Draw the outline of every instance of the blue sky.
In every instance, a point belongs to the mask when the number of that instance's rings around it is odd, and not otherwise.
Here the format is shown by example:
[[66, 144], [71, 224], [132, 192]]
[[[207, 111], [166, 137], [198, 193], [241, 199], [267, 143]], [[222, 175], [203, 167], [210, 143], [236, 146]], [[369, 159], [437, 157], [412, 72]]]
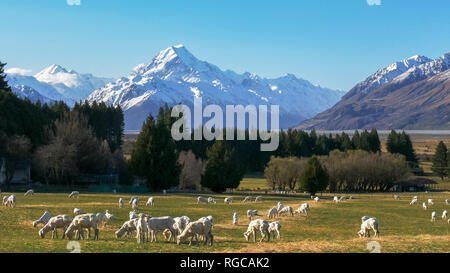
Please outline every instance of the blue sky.
[[34, 73], [53, 63], [82, 72], [90, 72], [99, 76], [118, 77], [128, 75], [135, 65], [149, 61], [161, 50], [173, 45], [182, 43], [198, 58], [217, 65], [223, 70], [230, 69], [240, 73], [247, 71], [266, 77], [276, 77], [291, 73], [322, 86], [347, 90], [381, 67], [416, 54], [437, 58], [450, 50], [450, 0], [438, 0], [272, 0], [131, 0], [0, 0], [2, 24], [0, 46], [0, 61], [8, 63], [8, 68], [15, 67], [30, 69]]

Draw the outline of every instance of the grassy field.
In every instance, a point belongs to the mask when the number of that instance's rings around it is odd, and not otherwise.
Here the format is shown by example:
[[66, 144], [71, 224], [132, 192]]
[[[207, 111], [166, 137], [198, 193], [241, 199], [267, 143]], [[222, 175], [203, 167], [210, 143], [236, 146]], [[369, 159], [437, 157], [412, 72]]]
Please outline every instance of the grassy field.
[[[127, 201], [125, 208], [120, 209], [117, 204], [119, 196], [129, 201], [130, 195], [94, 194], [81, 194], [79, 199], [69, 199], [66, 194], [51, 194], [37, 193], [33, 196], [24, 197], [22, 193], [17, 193], [17, 208], [0, 207], [0, 252], [70, 252], [66, 248], [68, 240], [52, 239], [50, 233], [43, 239], [38, 238], [38, 228], [32, 228], [32, 221], [38, 219], [46, 209], [53, 215], [66, 214], [73, 216], [73, 208], [78, 207], [84, 212], [103, 212], [107, 209], [118, 218], [110, 222], [105, 228], [100, 228], [100, 241], [80, 240], [81, 252], [370, 252], [365, 247], [373, 238], [359, 239], [356, 234], [360, 225], [360, 218], [364, 215], [376, 217], [380, 222], [381, 237], [373, 239], [380, 243], [382, 252], [450, 252], [450, 225], [440, 219], [442, 211], [450, 208], [443, 200], [450, 199], [450, 192], [442, 193], [409, 193], [401, 194], [401, 200], [394, 200], [390, 194], [356, 194], [354, 200], [348, 200], [340, 204], [333, 204], [331, 195], [323, 195], [320, 203], [311, 202], [310, 198], [305, 195], [288, 196], [272, 195], [264, 195], [264, 201], [256, 203], [241, 203], [243, 195], [234, 195], [234, 202], [230, 205], [224, 205], [223, 199], [226, 195], [213, 195], [218, 201], [216, 205], [196, 204], [197, 195], [183, 194], [171, 194], [167, 196], [153, 195], [156, 199], [154, 208], [148, 208], [144, 206], [147, 196], [141, 196], [141, 212], [156, 216], [170, 215], [174, 217], [186, 215], [194, 220], [206, 215], [213, 215], [215, 224], [213, 231], [215, 238], [215, 246], [189, 246], [185, 244], [178, 246], [174, 243], [165, 241], [160, 233], [156, 243], [137, 244], [135, 238], [115, 239], [114, 233], [128, 217], [128, 213], [131, 209]], [[249, 221], [245, 217], [246, 209], [259, 209], [265, 220], [268, 209], [276, 205], [279, 201], [296, 209], [302, 202], [309, 202], [311, 207], [310, 216], [281, 217], [277, 219], [282, 225], [282, 239], [259, 243], [247, 242], [242, 234], [246, 229]], [[427, 198], [433, 198], [436, 204], [426, 212], [420, 205], [410, 206], [409, 201], [413, 195], [418, 195], [420, 203]], [[232, 212], [239, 212], [239, 226], [232, 226]], [[434, 224], [430, 220], [431, 210], [437, 211], [439, 218]], [[247, 183], [256, 183], [250, 179]]]

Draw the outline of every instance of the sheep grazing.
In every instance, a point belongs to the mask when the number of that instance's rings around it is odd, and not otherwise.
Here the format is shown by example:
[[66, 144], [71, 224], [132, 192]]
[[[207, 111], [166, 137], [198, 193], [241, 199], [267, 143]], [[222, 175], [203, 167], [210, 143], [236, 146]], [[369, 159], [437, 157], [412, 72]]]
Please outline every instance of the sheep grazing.
[[450, 205], [450, 200], [448, 199], [446, 199], [445, 202], [447, 205]]
[[238, 225], [238, 213], [234, 212], [233, 215], [233, 223], [234, 225]]
[[281, 202], [280, 202], [277, 203], [277, 208], [278, 212], [285, 207], [284, 206]]
[[145, 243], [146, 238], [146, 234], [148, 234], [148, 227], [147, 222], [145, 218], [144, 214], [139, 214], [138, 221], [137, 219], [136, 226], [136, 230], [137, 234], [136, 236], [138, 245], [140, 243]]
[[8, 196], [3, 198], [3, 202], [5, 202], [3, 204], [8, 207], [8, 206], [12, 208], [15, 208], [16, 204], [16, 197], [13, 193], [13, 195]]
[[442, 214], [442, 219], [447, 219], [448, 215], [448, 211], [446, 210], [444, 210]]
[[132, 205], [134, 199], [135, 200], [136, 199], [138, 203], [139, 201], [139, 197], [137, 196], [132, 196], [130, 199], [129, 204]]
[[363, 224], [366, 220], [367, 220], [371, 218], [372, 217], [366, 216], [363, 216], [361, 219]]
[[434, 205], [434, 200], [433, 199], [429, 199], [427, 200], [429, 205]]
[[38, 233], [41, 238], [44, 238], [46, 234], [47, 233], [51, 231], [52, 231], [52, 239], [57, 238], [58, 238], [57, 229], [59, 228], [63, 229], [63, 234], [62, 238], [64, 239], [66, 230], [73, 220], [67, 215], [57, 215], [59, 216], [51, 217], [45, 225], [40, 229]]
[[258, 196], [256, 197], [254, 202], [263, 201], [263, 200], [262, 196]]
[[232, 202], [232, 197], [228, 197], [224, 199], [224, 203], [229, 204], [233, 203]]
[[396, 200], [400, 200], [400, 196], [396, 195], [393, 195], [393, 198]]
[[121, 198], [120, 197], [118, 203], [119, 201], [119, 208], [123, 208], [124, 206], [124, 200]]
[[[363, 237], [370, 237], [370, 230], [373, 230], [375, 234], [376, 237], [379, 237], [379, 232], [378, 225], [379, 223], [377, 219], [375, 218], [370, 218], [362, 222], [360, 231], [358, 231], [358, 234], [360, 238]], [[362, 220], [364, 218], [363, 216]]]
[[267, 217], [270, 219], [275, 218], [273, 217], [278, 217], [278, 212], [277, 208], [273, 207], [274, 208], [269, 209]]
[[47, 224], [51, 217], [50, 213], [47, 211], [43, 212], [45, 213], [38, 219], [39, 220], [33, 221], [33, 227], [36, 227], [40, 224], [44, 224], [43, 225]]
[[189, 223], [181, 234], [177, 236], [177, 244], [179, 245], [185, 240], [190, 237], [190, 241], [189, 245], [193, 244], [192, 243], [192, 239], [195, 238], [197, 243], [198, 245], [199, 243], [199, 236], [204, 238], [204, 240], [203, 245], [207, 245], [208, 239], [210, 242], [211, 247], [213, 244], [213, 240], [212, 229], [213, 225], [211, 221], [209, 221], [207, 217], [205, 217], [193, 222]]
[[79, 194], [81, 194], [77, 191], [72, 191], [69, 195], [68, 197], [71, 198], [76, 198], [74, 197], [79, 198]]
[[413, 198], [410, 203], [410, 205], [417, 204], [418, 204], [418, 199], [417, 198]]
[[347, 197], [346, 196], [342, 196], [339, 198], [339, 202], [342, 201], [348, 200], [347, 199]]
[[242, 202], [248, 202], [252, 201], [252, 197], [250, 196], [246, 196], [243, 200]]
[[252, 219], [252, 217], [257, 216], [262, 216], [258, 214], [258, 210], [247, 210], [247, 215], [249, 220], [251, 221]]
[[197, 204], [202, 203], [206, 203], [207, 204], [208, 203], [208, 199], [202, 196], [199, 196], [197, 199]]
[[427, 208], [427, 206], [425, 202], [423, 202], [422, 206], [425, 211]]
[[285, 214], [289, 214], [290, 216], [294, 216], [293, 210], [292, 207], [288, 206], [287, 206], [283, 208], [278, 212], [279, 217], [280, 216], [281, 216]]
[[320, 202], [320, 198], [319, 197], [315, 197], [314, 200], [316, 202]]
[[337, 203], [341, 202], [340, 201], [340, 199], [336, 196], [334, 196], [333, 201]]
[[149, 197], [147, 201], [146, 206], [154, 206], [154, 197]]
[[128, 238], [132, 233], [134, 231], [136, 231], [136, 224], [138, 219], [137, 218], [133, 218], [133, 219], [127, 221], [115, 232], [116, 238], [120, 238], [125, 234], [126, 234]]
[[256, 219], [252, 221], [249, 224], [247, 231], [243, 233], [243, 234], [247, 241], [249, 241], [250, 235], [253, 233], [254, 242], [256, 242], [256, 234], [259, 230], [261, 234], [262, 237], [260, 241], [261, 243], [266, 237], [268, 242], [270, 239], [269, 225], [268, 221], [261, 219]]
[[76, 216], [77, 215], [83, 214], [81, 210], [82, 209], [74, 208], [73, 212]]
[[133, 199], [132, 203], [131, 204], [133, 210], [137, 210], [138, 208], [138, 201], [140, 200], [136, 199]]
[[211, 203], [216, 204], [216, 200], [212, 197], [209, 197], [208, 199], [208, 203]]
[[31, 189], [27, 191], [26, 191], [24, 195], [25, 196], [27, 196], [34, 195], [34, 191], [35, 190]]
[[173, 218], [169, 216], [164, 216], [162, 217], [154, 217], [150, 218], [147, 220], [147, 224], [151, 237], [151, 242], [156, 241], [156, 236], [158, 231], [164, 232], [165, 229], [169, 229], [169, 232], [170, 230], [172, 236], [171, 237], [175, 239], [176, 230], [175, 232], [174, 226], [175, 222]]
[[434, 210], [431, 215], [431, 220], [432, 222], [436, 221], [436, 213]]
[[130, 221], [132, 219], [138, 218], [138, 216], [136, 212], [137, 211], [130, 211], [129, 213], [129, 217]]
[[269, 233], [276, 232], [277, 234], [277, 238], [280, 239], [281, 239], [281, 223], [277, 221], [269, 223], [269, 227], [268, 229]]
[[[186, 227], [191, 221], [191, 219], [187, 216], [183, 216], [179, 217], [175, 217], [174, 220], [175, 222], [173, 227], [175, 231], [176, 234], [174, 235], [176, 236], [182, 233]], [[171, 240], [172, 236], [172, 234], [170, 230], [169, 229], [165, 229], [163, 232], [164, 237], [169, 241]]]
[[87, 213], [88, 214], [83, 214], [75, 216], [65, 232], [65, 234], [69, 240], [72, 240], [76, 231], [77, 231], [78, 237], [77, 239], [84, 239], [84, 233], [83, 229], [88, 229], [88, 238], [90, 238], [90, 229], [93, 228], [94, 230], [94, 240], [98, 240], [99, 238], [98, 219], [96, 215], [97, 214]]
[[309, 204], [308, 203], [304, 203], [294, 212], [299, 214], [303, 213], [307, 216], [305, 217], [308, 217], [309, 208]]
[[106, 210], [105, 214], [101, 213], [97, 213], [96, 215], [98, 219], [98, 225], [104, 227], [105, 227], [108, 221], [114, 219], [115, 219], [114, 215], [110, 214], [108, 210]]

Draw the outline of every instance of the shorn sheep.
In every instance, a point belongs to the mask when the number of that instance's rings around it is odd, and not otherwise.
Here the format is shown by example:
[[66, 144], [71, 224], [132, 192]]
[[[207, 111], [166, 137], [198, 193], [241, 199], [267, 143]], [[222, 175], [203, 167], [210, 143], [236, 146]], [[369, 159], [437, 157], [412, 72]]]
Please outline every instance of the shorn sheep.
[[199, 236], [204, 238], [204, 240], [203, 245], [207, 245], [208, 239], [210, 242], [211, 247], [213, 244], [213, 240], [212, 229], [213, 225], [209, 219], [205, 217], [193, 222], [189, 223], [181, 234], [177, 236], [177, 244], [179, 245], [188, 238], [190, 238], [190, 242], [189, 245], [193, 244], [192, 243], [192, 239], [195, 238], [197, 243], [198, 245], [199, 243]]
[[7, 196], [4, 197], [3, 200], [4, 205], [8, 207], [8, 206], [12, 208], [15, 208], [16, 206], [16, 197], [13, 193], [13, 195]]
[[273, 207], [274, 208], [269, 209], [267, 217], [270, 219], [275, 218], [273, 217], [278, 217], [278, 212], [277, 208]]
[[427, 200], [429, 205], [434, 205], [434, 200], [433, 199], [429, 199]]
[[63, 234], [62, 238], [64, 239], [66, 230], [71, 223], [72, 222], [72, 218], [67, 215], [59, 215], [57, 216], [51, 217], [45, 225], [40, 229], [38, 233], [40, 237], [40, 238], [44, 238], [46, 234], [47, 233], [51, 231], [52, 231], [52, 239], [57, 238], [58, 238], [57, 229], [63, 229]]
[[396, 200], [400, 200], [400, 196], [398, 195], [393, 195], [393, 198]]
[[138, 203], [139, 199], [133, 199], [132, 203], [131, 204], [133, 210], [137, 210], [138, 208]]
[[119, 208], [123, 208], [124, 206], [124, 200], [121, 198], [120, 197], [118, 202], [119, 204]]
[[154, 197], [149, 197], [147, 201], [146, 206], [154, 206]]
[[434, 222], [436, 221], [436, 213], [434, 210], [431, 215], [431, 221]]
[[136, 223], [136, 230], [137, 234], [136, 236], [138, 245], [140, 243], [145, 243], [146, 239], [146, 234], [148, 234], [147, 218], [143, 215], [145, 214], [139, 214], [138, 219]]
[[260, 242], [262, 242], [266, 237], [268, 242], [270, 239], [269, 225], [268, 221], [261, 219], [256, 219], [250, 222], [246, 232], [242, 233], [248, 242], [249, 241], [250, 235], [253, 234], [253, 241], [256, 242], [256, 234], [259, 230], [261, 234], [262, 238], [261, 236]]
[[216, 204], [216, 200], [212, 197], [209, 197], [208, 199], [208, 203]]
[[26, 191], [24, 195], [25, 196], [29, 196], [34, 195], [34, 191], [35, 190], [31, 189], [27, 191]]
[[333, 200], [335, 203], [339, 203], [341, 201], [336, 195], [335, 197], [334, 195]]
[[242, 202], [248, 202], [252, 201], [252, 197], [250, 196], [246, 196], [243, 200]]
[[277, 208], [278, 212], [285, 207], [284, 206], [281, 202], [280, 202], [277, 203]]
[[320, 202], [320, 198], [319, 197], [315, 197], [314, 200], [316, 202]]
[[[175, 236], [176, 236], [182, 233], [186, 227], [191, 221], [191, 219], [187, 216], [183, 216], [179, 217], [175, 217], [174, 219], [175, 223], [174, 223], [173, 227], [175, 231]], [[163, 234], [168, 241], [170, 241], [172, 237], [172, 234], [170, 230], [169, 229], [165, 229], [163, 232]]]
[[153, 242], [156, 241], [156, 236], [158, 231], [164, 232], [165, 229], [169, 229], [169, 230], [172, 234], [171, 233], [171, 237], [175, 239], [175, 236], [176, 232], [174, 228], [174, 226], [175, 222], [173, 218], [169, 216], [164, 216], [162, 217], [153, 217], [148, 219], [147, 222], [148, 227], [150, 234], [151, 240], [149, 241]]
[[263, 200], [262, 196], [258, 196], [256, 197], [254, 202], [256, 202], [263, 201]]
[[133, 218], [133, 219], [127, 221], [115, 232], [116, 238], [120, 238], [125, 234], [126, 234], [128, 238], [133, 232], [134, 231], [136, 231], [136, 224], [138, 219], [137, 218]]
[[137, 199], [137, 202], [139, 202], [139, 197], [137, 196], [132, 196], [130, 199], [129, 204], [132, 205], [133, 201], [133, 200]]
[[303, 213], [306, 215], [307, 218], [309, 210], [309, 205], [308, 203], [304, 203], [294, 212], [296, 213], [300, 214], [299, 215]]
[[287, 214], [291, 216], [295, 216], [294, 215], [292, 207], [288, 206], [287, 206], [283, 208], [278, 212], [279, 217], [280, 216], [281, 216], [285, 214]]
[[275, 233], [276, 231], [277, 235], [277, 238], [280, 239], [281, 239], [281, 223], [277, 221], [269, 223], [269, 227], [268, 230], [271, 234], [272, 232]]
[[251, 221], [252, 219], [252, 217], [257, 216], [262, 216], [258, 214], [258, 210], [247, 210], [247, 215], [249, 220]]
[[233, 203], [232, 202], [232, 197], [226, 197], [228, 198], [224, 198], [224, 203], [229, 204]]
[[423, 202], [422, 206], [424, 210], [427, 210], [427, 206], [425, 202]]
[[450, 205], [450, 200], [448, 199], [446, 199], [445, 202], [447, 205]]
[[238, 225], [238, 214], [239, 213], [235, 212], [233, 214], [233, 223], [234, 225]]
[[442, 214], [442, 219], [446, 219], [448, 216], [448, 211], [446, 210], [444, 210]]
[[202, 196], [199, 196], [197, 199], [197, 204], [202, 203], [206, 203], [207, 204], [208, 203], [208, 199]]
[[418, 204], [418, 200], [416, 196], [411, 200], [410, 205], [417, 204]]
[[76, 216], [77, 215], [83, 214], [81, 210], [82, 209], [74, 208], [73, 212]]
[[[369, 218], [362, 222], [360, 231], [358, 231], [359, 238], [360, 237], [367, 237], [365, 236], [370, 237], [370, 230], [373, 230], [375, 234], [376, 237], [379, 237], [379, 228], [378, 230], [379, 221], [375, 218]], [[362, 221], [364, 218], [363, 216]]]
[[71, 198], [76, 198], [74, 197], [79, 198], [79, 194], [81, 194], [77, 191], [72, 191], [69, 195], [68, 197]]
[[47, 211], [45, 211], [41, 217], [37, 220], [33, 221], [33, 227], [37, 227], [39, 224], [43, 224], [43, 225], [47, 224], [51, 217], [50, 213]]
[[78, 237], [77, 239], [84, 239], [84, 230], [82, 229], [88, 229], [88, 238], [90, 238], [90, 229], [93, 228], [94, 230], [94, 240], [98, 240], [99, 236], [98, 221], [96, 214], [88, 213], [87, 214], [83, 214], [75, 216], [65, 232], [65, 234], [69, 240], [73, 240], [75, 233], [75, 231], [77, 231]]
[[132, 219], [138, 218], [138, 216], [136, 212], [137, 211], [130, 211], [129, 213], [129, 217], [130, 221]]

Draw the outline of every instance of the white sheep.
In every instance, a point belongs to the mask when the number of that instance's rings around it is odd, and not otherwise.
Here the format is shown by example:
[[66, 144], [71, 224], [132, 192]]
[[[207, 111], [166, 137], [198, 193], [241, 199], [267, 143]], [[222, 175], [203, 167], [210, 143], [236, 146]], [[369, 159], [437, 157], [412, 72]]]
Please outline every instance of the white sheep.
[[233, 203], [232, 202], [232, 197], [228, 197], [224, 199], [224, 203], [229, 204]]
[[15, 208], [16, 204], [16, 197], [13, 193], [13, 195], [7, 196], [6, 200], [4, 197], [3, 201], [4, 199], [4, 205], [8, 207], [8, 206], [14, 208]]
[[436, 221], [436, 213], [434, 210], [431, 215], [431, 220], [432, 222]]
[[292, 207], [288, 206], [287, 206], [283, 208], [278, 212], [279, 217], [280, 216], [285, 214], [289, 214], [290, 216], [294, 216], [293, 210]]
[[137, 210], [138, 209], [138, 205], [139, 199], [133, 199], [132, 203], [131, 204], [133, 210]]
[[208, 203], [211, 203], [216, 204], [216, 200], [212, 197], [209, 197], [208, 199]]
[[299, 214], [303, 213], [307, 216], [305, 217], [308, 217], [309, 208], [309, 204], [308, 203], [304, 203], [294, 212]]
[[261, 219], [256, 219], [250, 222], [246, 232], [243, 234], [247, 241], [249, 241], [250, 235], [253, 233], [254, 242], [256, 242], [256, 234], [259, 229], [260, 232], [262, 237], [260, 241], [261, 243], [267, 236], [268, 241], [270, 241], [270, 238], [269, 225], [268, 221]]
[[145, 243], [146, 239], [146, 234], [148, 234], [148, 229], [147, 220], [143, 213], [140, 213], [138, 219], [136, 223], [136, 229], [137, 234], [136, 236], [138, 245], [140, 243]]
[[248, 202], [252, 201], [252, 197], [250, 196], [246, 196], [243, 200], [242, 202]]
[[273, 232], [275, 233], [276, 231], [277, 235], [277, 238], [280, 239], [281, 239], [281, 223], [277, 221], [269, 223], [269, 227], [268, 230], [271, 234]]
[[163, 232], [165, 229], [169, 229], [172, 234], [171, 238], [172, 237], [175, 241], [175, 236], [176, 232], [174, 228], [174, 226], [175, 222], [173, 218], [169, 216], [165, 216], [161, 217], [152, 217], [147, 220], [147, 224], [151, 237], [151, 242], [156, 241], [156, 236], [158, 231], [159, 231]]
[[339, 203], [341, 200], [336, 196], [334, 196], [333, 201], [337, 203]]
[[124, 206], [124, 200], [121, 198], [120, 197], [118, 203], [119, 201], [119, 208], [123, 208]]
[[83, 214], [75, 216], [65, 232], [65, 234], [70, 241], [74, 236], [74, 234], [77, 230], [78, 238], [76, 239], [80, 239], [80, 238], [84, 239], [84, 233], [83, 229], [88, 229], [88, 238], [90, 238], [90, 229], [93, 228], [94, 230], [94, 240], [99, 240], [98, 219], [96, 215], [97, 214], [88, 213], [87, 214]]
[[207, 204], [208, 203], [208, 199], [202, 196], [199, 196], [197, 199], [197, 204], [202, 203], [206, 203]]
[[154, 206], [154, 197], [149, 197], [147, 201], [146, 206]]
[[275, 218], [273, 217], [278, 217], [278, 212], [277, 208], [273, 207], [274, 208], [269, 209], [267, 217], [270, 219]]
[[77, 191], [72, 191], [69, 195], [68, 197], [71, 198], [76, 198], [74, 197], [79, 198], [79, 194], [81, 194]]
[[430, 205], [434, 205], [434, 200], [432, 199], [428, 199], [428, 204]]
[[[173, 218], [175, 223], [173, 227], [175, 232], [175, 237], [183, 232], [187, 225], [188, 224], [192, 221], [191, 220], [188, 216], [180, 216], [182, 217], [177, 217]], [[163, 232], [164, 237], [169, 241], [170, 241], [172, 237], [172, 233], [169, 229], [165, 229]]]
[[423, 202], [422, 206], [425, 211], [427, 208], [427, 206], [425, 202]]
[[262, 201], [263, 201], [263, 200], [262, 196], [258, 196], [255, 198], [255, 202]]
[[133, 218], [133, 219], [127, 221], [115, 232], [116, 238], [121, 238], [125, 233], [128, 237], [133, 233], [131, 232], [136, 231], [136, 224], [138, 219], [137, 218]]
[[5, 207], [7, 204], [7, 200], [9, 196], [3, 196], [2, 203]]
[[366, 220], [367, 220], [371, 218], [372, 217], [366, 216], [363, 216], [361, 219], [363, 224]]
[[24, 195], [25, 196], [27, 196], [34, 195], [34, 191], [35, 190], [31, 189], [27, 191], [26, 191]]
[[442, 219], [446, 219], [448, 216], [448, 211], [446, 210], [444, 210], [442, 214]]
[[199, 244], [199, 240], [198, 242], [199, 237], [203, 237], [204, 241], [203, 245], [206, 245], [209, 239], [211, 247], [213, 245], [213, 241], [212, 228], [213, 226], [211, 222], [205, 217], [193, 222], [189, 223], [181, 234], [177, 236], [177, 244], [179, 245], [185, 240], [190, 237], [190, 241], [189, 245], [193, 244], [192, 243], [192, 239], [195, 238], [197, 242], [197, 244]]
[[284, 206], [281, 202], [280, 202], [277, 203], [277, 208], [278, 212], [285, 207]]
[[101, 213], [97, 213], [96, 215], [98, 219], [98, 225], [104, 227], [105, 227], [109, 219], [110, 220], [115, 219], [114, 215], [110, 214], [108, 210], [106, 210], [105, 214]]
[[51, 217], [45, 225], [40, 229], [38, 233], [41, 238], [44, 238], [46, 233], [52, 231], [52, 239], [57, 238], [58, 238], [57, 229], [59, 228], [63, 229], [63, 237], [62, 237], [64, 240], [66, 230], [70, 224], [71, 224], [72, 220], [68, 215], [58, 215], [54, 217]]
[[396, 200], [400, 200], [400, 196], [399, 195], [395, 195], [392, 197]]
[[37, 227], [39, 224], [43, 224], [43, 225], [47, 224], [51, 217], [50, 213], [47, 211], [46, 210], [43, 214], [38, 220], [34, 221], [33, 222], [33, 227]]
[[410, 203], [410, 205], [417, 204], [418, 204], [418, 199], [417, 198], [413, 198]]
[[138, 203], [139, 201], [139, 197], [137, 196], [132, 196], [130, 199], [129, 204], [132, 205], [134, 199], [135, 200], [136, 199]]
[[247, 210], [247, 215], [249, 220], [251, 221], [252, 219], [252, 217], [257, 216], [262, 216], [258, 214], [258, 210]]
[[76, 215], [84, 214], [83, 213], [81, 210], [82, 209], [74, 208], [73, 213]]
[[238, 214], [239, 213], [235, 212], [233, 214], [233, 223], [234, 225], [238, 225]]
[[450, 205], [450, 200], [448, 199], [446, 199], [445, 202], [447, 205]]
[[315, 197], [314, 200], [316, 202], [320, 202], [320, 198], [319, 197]]
[[138, 216], [136, 212], [137, 211], [130, 211], [129, 213], [129, 217], [130, 221], [132, 219], [138, 218]]
[[370, 218], [366, 220], [361, 224], [361, 228], [358, 232], [359, 237], [365, 237], [367, 233], [368, 238], [369, 236], [370, 238], [370, 230], [372, 229], [374, 232], [376, 237], [379, 237], [379, 232], [378, 225], [379, 223], [377, 219], [375, 218]]

